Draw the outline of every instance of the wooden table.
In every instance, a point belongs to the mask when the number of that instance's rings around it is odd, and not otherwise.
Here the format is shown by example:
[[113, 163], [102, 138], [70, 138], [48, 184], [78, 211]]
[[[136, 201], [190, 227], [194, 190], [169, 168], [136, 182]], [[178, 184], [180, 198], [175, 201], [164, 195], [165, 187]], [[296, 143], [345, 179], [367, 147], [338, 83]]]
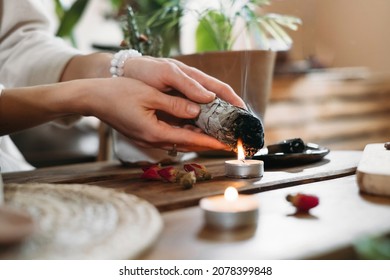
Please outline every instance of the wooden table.
[[[44, 182], [51, 183], [79, 183], [95, 185], [137, 195], [155, 205], [160, 211], [165, 224], [161, 237], [155, 245], [143, 258], [148, 259], [284, 259], [323, 258], [353, 258], [350, 248], [352, 243], [360, 237], [370, 234], [382, 234], [390, 231], [390, 199], [360, 194], [355, 181], [355, 172], [362, 152], [354, 151], [332, 151], [320, 162], [295, 167], [275, 169], [266, 169], [263, 178], [244, 180], [225, 178], [224, 173], [224, 158], [199, 158], [196, 162], [205, 164], [214, 177], [212, 180], [198, 183], [190, 190], [183, 190], [178, 184], [140, 180], [141, 169], [125, 167], [118, 162], [106, 162], [72, 165], [60, 167], [39, 169], [34, 171], [3, 174], [4, 183]], [[218, 232], [204, 228], [202, 212], [197, 205], [201, 198], [222, 193], [228, 185], [234, 186], [242, 193], [256, 193], [261, 203], [258, 227], [232, 232]], [[286, 194], [300, 191], [319, 195], [320, 205], [313, 210], [310, 215], [294, 215], [294, 209], [285, 199]]]
[[[361, 238], [372, 235], [390, 233], [390, 198], [370, 196], [359, 193], [356, 183], [355, 175], [350, 176], [270, 191], [257, 194], [260, 204], [260, 213], [257, 227], [230, 232], [226, 231], [220, 232], [204, 227], [202, 210], [198, 207], [193, 207], [182, 210], [171, 211], [163, 214], [165, 226], [161, 237], [155, 246], [144, 258], [149, 259], [353, 259], [358, 258], [352, 246]], [[295, 215], [295, 210], [285, 199], [286, 195], [297, 192], [316, 194], [320, 199], [320, 205], [310, 211], [310, 215]]]

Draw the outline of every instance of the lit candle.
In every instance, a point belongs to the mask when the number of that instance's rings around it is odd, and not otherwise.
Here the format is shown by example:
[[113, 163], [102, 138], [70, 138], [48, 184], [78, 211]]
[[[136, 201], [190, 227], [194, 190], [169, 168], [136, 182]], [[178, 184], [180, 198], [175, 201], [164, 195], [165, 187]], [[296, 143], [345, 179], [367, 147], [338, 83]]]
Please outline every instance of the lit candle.
[[263, 176], [264, 170], [264, 162], [260, 160], [255, 160], [245, 159], [244, 150], [240, 138], [237, 143], [237, 152], [238, 150], [237, 160], [231, 160], [225, 161], [225, 172], [226, 176], [236, 178], [258, 178]]
[[225, 191], [224, 195], [209, 197], [201, 199], [200, 204], [201, 210], [202, 208], [204, 212], [206, 225], [216, 228], [223, 229], [231, 229], [256, 225], [258, 218], [258, 214], [259, 204], [257, 199], [252, 195], [239, 195], [237, 191], [234, 187], [228, 187]]

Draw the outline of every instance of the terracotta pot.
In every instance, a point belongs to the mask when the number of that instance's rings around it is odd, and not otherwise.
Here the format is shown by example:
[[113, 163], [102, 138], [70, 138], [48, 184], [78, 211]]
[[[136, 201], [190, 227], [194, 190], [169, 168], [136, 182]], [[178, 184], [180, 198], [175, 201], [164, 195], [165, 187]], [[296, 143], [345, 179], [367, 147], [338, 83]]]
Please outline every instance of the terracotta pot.
[[176, 56], [175, 58], [208, 74], [215, 77], [228, 84], [233, 88], [238, 95], [244, 99], [250, 109], [259, 117], [263, 119], [267, 103], [269, 98], [272, 82], [276, 53], [272, 51], [254, 50], [248, 50], [246, 51], [232, 51], [210, 52], [187, 55]]

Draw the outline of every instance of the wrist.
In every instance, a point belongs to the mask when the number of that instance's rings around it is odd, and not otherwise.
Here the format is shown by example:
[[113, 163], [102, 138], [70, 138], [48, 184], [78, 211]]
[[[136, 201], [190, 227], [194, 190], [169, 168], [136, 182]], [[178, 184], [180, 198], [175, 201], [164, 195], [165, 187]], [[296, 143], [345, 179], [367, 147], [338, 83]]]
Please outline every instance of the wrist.
[[113, 89], [113, 85], [111, 79], [101, 78], [92, 80], [80, 80], [76, 82], [72, 82], [73, 89], [69, 100], [68, 106], [72, 109], [72, 113], [77, 114], [84, 116], [94, 116], [100, 118], [107, 113], [107, 106], [110, 102], [113, 97], [110, 93]]
[[69, 62], [64, 70], [60, 79], [61, 82], [73, 80], [77, 79], [94, 78], [102, 78], [111, 77], [109, 69], [110, 62], [113, 57], [113, 55], [109, 53], [94, 53], [87, 55], [79, 55], [72, 58]]

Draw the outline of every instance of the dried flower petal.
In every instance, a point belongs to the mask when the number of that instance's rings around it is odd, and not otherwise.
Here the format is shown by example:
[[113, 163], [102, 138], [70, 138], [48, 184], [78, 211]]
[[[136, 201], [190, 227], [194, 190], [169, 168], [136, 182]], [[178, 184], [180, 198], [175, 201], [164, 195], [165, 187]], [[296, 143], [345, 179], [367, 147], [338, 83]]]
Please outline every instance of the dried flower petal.
[[156, 166], [158, 165], [147, 168], [147, 169], [144, 170], [144, 172], [141, 176], [141, 178], [151, 180], [160, 180], [162, 179], [158, 172], [160, 170], [160, 166]]
[[196, 179], [195, 172], [191, 171], [189, 172], [188, 172], [182, 176], [181, 175], [180, 181], [180, 185], [183, 186], [184, 189], [188, 189], [192, 188], [195, 183], [196, 183]]
[[153, 165], [149, 165], [141, 166], [141, 168], [144, 172], [145, 171], [151, 168], [156, 168], [160, 169], [161, 167], [161, 165], [159, 164], [151, 164]]
[[295, 195], [288, 194], [290, 195], [287, 195], [286, 200], [290, 202], [296, 207], [297, 211], [303, 212], [307, 212], [312, 208], [316, 207], [319, 203], [319, 198], [316, 196], [299, 193]]
[[192, 163], [188, 164], [184, 164], [183, 168], [184, 168], [185, 171], [190, 172], [194, 172], [197, 179], [200, 180], [209, 180], [212, 178], [211, 173], [208, 172], [205, 166], [200, 164], [195, 163]]
[[176, 182], [177, 180], [177, 175], [178, 171], [175, 167], [171, 166], [169, 166], [158, 170], [158, 174], [165, 180], [169, 182]]

